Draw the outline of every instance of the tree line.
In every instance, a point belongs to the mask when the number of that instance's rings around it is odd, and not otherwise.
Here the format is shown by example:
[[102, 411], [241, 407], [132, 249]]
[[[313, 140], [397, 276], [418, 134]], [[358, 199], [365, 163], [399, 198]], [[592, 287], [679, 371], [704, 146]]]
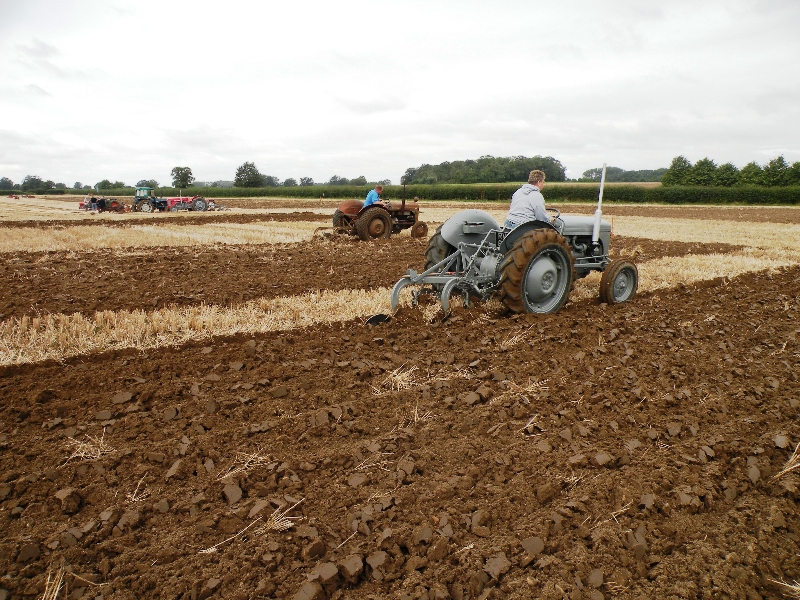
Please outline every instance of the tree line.
[[[312, 177], [300, 177], [299, 182], [293, 178], [288, 178], [282, 181], [278, 177], [261, 174], [254, 162], [245, 162], [237, 168], [234, 179], [234, 186], [243, 188], [276, 187], [281, 186], [285, 187], [325, 185], [315, 183]], [[327, 185], [346, 186], [359, 186], [371, 184], [379, 184], [388, 185], [392, 182], [388, 179], [375, 182], [369, 182], [364, 175], [351, 179], [334, 175], [328, 180]]]
[[[233, 182], [234, 187], [248, 188], [308, 186], [320, 185], [355, 186], [375, 184], [390, 185], [391, 181], [387, 179], [371, 183], [364, 175], [350, 179], [334, 174], [327, 183], [316, 183], [311, 177], [289, 178], [282, 181], [276, 176], [262, 174], [253, 162], [245, 162], [236, 169]], [[76, 181], [71, 188], [65, 184], [43, 179], [37, 176], [29, 175], [21, 183], [17, 183], [6, 177], [0, 178], [0, 190], [12, 190], [45, 192], [49, 190], [61, 189], [88, 190], [94, 189], [99, 190], [121, 189], [131, 187], [120, 181], [101, 180], [93, 186]], [[171, 170], [172, 187], [186, 189], [194, 186], [196, 180], [190, 167], [177, 166]], [[141, 179], [134, 185], [138, 187], [149, 187], [154, 189], [161, 186], [156, 179]], [[203, 187], [216, 187], [216, 182]]]
[[566, 168], [554, 157], [533, 156], [529, 158], [524, 156], [498, 157], [487, 155], [474, 160], [444, 162], [437, 165], [424, 164], [415, 168], [408, 168], [403, 176], [402, 181], [407, 184], [457, 184], [480, 183], [499, 183], [527, 181], [529, 172], [533, 170], [543, 170], [547, 181], [565, 181]]
[[[606, 182], [660, 182], [665, 186], [707, 186], [726, 187], [746, 185], [771, 187], [800, 185], [800, 162], [788, 163], [782, 155], [762, 166], [752, 161], [740, 169], [730, 162], [720, 165], [706, 157], [693, 164], [683, 156], [674, 157], [669, 168], [649, 170], [626, 170], [616, 167], [606, 167]], [[536, 169], [544, 171], [547, 181], [600, 182], [602, 168], [586, 170], [578, 180], [567, 180], [565, 167], [556, 158], [537, 156], [494, 157], [486, 155], [476, 160], [445, 162], [436, 165], [424, 164], [419, 167], [407, 169], [401, 179], [401, 184], [414, 185], [526, 182], [529, 171]], [[390, 179], [370, 183], [364, 175], [351, 179], [334, 174], [326, 183], [317, 183], [311, 177], [289, 178], [282, 181], [276, 176], [262, 174], [253, 162], [245, 162], [236, 169], [232, 185], [241, 188], [312, 186], [342, 186], [391, 185]], [[45, 192], [49, 190], [108, 190], [129, 187], [121, 181], [101, 180], [93, 186], [76, 181], [72, 187], [33, 175], [27, 175], [20, 184], [7, 177], [0, 178], [0, 190], [13, 190]], [[191, 168], [178, 166], [171, 169], [172, 187], [185, 189], [193, 187], [196, 181]], [[154, 179], [140, 179], [135, 186], [157, 188], [161, 185]], [[204, 187], [217, 187], [215, 183]]]
[[[627, 182], [631, 183], [644, 182], [659, 182], [667, 171], [667, 168], [662, 168], [651, 170], [625, 170], [621, 168], [610, 166], [606, 168], [606, 182]], [[600, 182], [602, 175], [602, 168], [598, 167], [584, 171], [581, 178], [577, 179], [578, 182]]]
[[795, 162], [790, 165], [782, 155], [771, 160], [763, 167], [752, 161], [740, 169], [729, 162], [718, 166], [715, 162], [707, 157], [697, 161], [694, 165], [682, 155], [674, 158], [661, 180], [663, 186], [705, 186], [728, 187], [749, 185], [754, 186], [779, 187], [800, 185], [800, 162]]

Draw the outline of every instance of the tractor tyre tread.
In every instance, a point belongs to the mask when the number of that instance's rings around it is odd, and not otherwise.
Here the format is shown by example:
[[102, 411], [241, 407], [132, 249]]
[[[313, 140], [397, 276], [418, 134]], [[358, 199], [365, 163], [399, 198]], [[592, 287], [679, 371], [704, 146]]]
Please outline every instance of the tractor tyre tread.
[[[609, 305], [624, 302], [632, 299], [635, 295], [638, 288], [638, 270], [636, 266], [633, 262], [618, 259], [611, 262], [603, 272], [601, 279], [599, 290], [600, 301]], [[631, 288], [622, 300], [615, 297], [614, 284], [620, 274], [627, 269], [631, 271], [632, 281]]]
[[336, 209], [333, 215], [332, 222], [334, 227], [346, 227], [348, 223], [346, 217], [343, 212], [338, 209]]
[[419, 221], [411, 227], [411, 234], [410, 232], [412, 238], [423, 238], [427, 236], [428, 230], [428, 225], [424, 222]]
[[439, 226], [434, 234], [430, 239], [425, 254], [425, 262], [424, 271], [440, 262], [457, 250], [443, 238], [441, 232], [442, 226]]
[[[377, 207], [370, 207], [362, 213], [356, 222], [356, 231], [360, 239], [364, 241], [369, 241], [375, 239], [385, 239], [390, 237], [392, 229], [392, 222], [390, 216], [383, 208]], [[383, 232], [379, 235], [374, 237], [370, 234], [370, 226], [375, 218], [381, 219], [384, 224]]]
[[566, 239], [555, 231], [550, 229], [539, 229], [527, 233], [517, 240], [501, 262], [498, 269], [501, 275], [497, 285], [500, 301], [511, 311], [515, 313], [522, 313], [529, 312], [524, 301], [523, 281], [527, 268], [534, 256], [547, 247], [558, 246], [569, 257], [570, 269], [568, 287], [560, 301], [546, 312], [555, 312], [561, 308], [566, 301], [574, 285], [575, 280], [574, 259]]

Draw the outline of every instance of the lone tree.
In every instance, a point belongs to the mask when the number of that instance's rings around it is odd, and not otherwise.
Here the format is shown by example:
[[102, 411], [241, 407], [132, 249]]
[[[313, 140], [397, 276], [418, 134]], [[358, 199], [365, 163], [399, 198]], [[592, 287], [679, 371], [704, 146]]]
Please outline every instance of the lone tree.
[[716, 170], [714, 176], [714, 185], [718, 186], [729, 187], [736, 185], [739, 181], [739, 170], [736, 166], [729, 162], [719, 166]]
[[784, 186], [790, 184], [790, 166], [785, 159], [783, 155], [771, 160], [762, 170], [762, 180], [765, 185], [770, 186]]
[[40, 177], [33, 175], [27, 175], [23, 180], [21, 187], [22, 191], [40, 190], [45, 187], [45, 183]]
[[301, 177], [300, 180], [300, 186], [313, 186], [314, 182], [313, 178], [309, 177]]
[[6, 177], [2, 177], [1, 179], [0, 177], [0, 189], [3, 190], [12, 190], [14, 185], [14, 183], [11, 179]]
[[136, 183], [136, 187], [149, 187], [154, 188], [154, 189], [159, 187], [159, 183], [155, 180], [151, 180], [140, 180]]
[[689, 171], [683, 183], [690, 185], [709, 186], [714, 185], [718, 167], [714, 161], [706, 157], [697, 161], [693, 167]]
[[171, 170], [171, 175], [173, 179], [173, 187], [189, 187], [195, 180], [190, 167], [176, 167]]
[[750, 162], [742, 168], [739, 174], [739, 183], [745, 185], [763, 185], [763, 169], [755, 162]]
[[669, 168], [662, 178], [662, 185], [666, 186], [677, 185], [686, 185], [693, 166], [684, 156], [681, 155], [674, 158]]
[[234, 180], [234, 185], [237, 187], [248, 187], [250, 188], [261, 187], [263, 183], [263, 177], [253, 162], [246, 162], [237, 168]]
[[281, 184], [285, 187], [292, 187], [297, 186], [297, 181], [293, 178], [288, 178]]

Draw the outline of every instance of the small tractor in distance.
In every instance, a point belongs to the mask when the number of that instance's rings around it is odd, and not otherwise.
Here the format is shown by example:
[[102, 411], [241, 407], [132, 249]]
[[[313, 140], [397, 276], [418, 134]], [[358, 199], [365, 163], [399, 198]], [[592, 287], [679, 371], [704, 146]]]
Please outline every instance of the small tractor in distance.
[[431, 294], [439, 299], [445, 316], [449, 313], [451, 294], [461, 295], [465, 307], [471, 307], [473, 300], [485, 301], [495, 294], [510, 311], [517, 313], [555, 313], [566, 303], [575, 279], [584, 277], [592, 271], [602, 272], [599, 294], [602, 302], [614, 304], [632, 300], [638, 287], [638, 271], [635, 264], [626, 260], [610, 260], [609, 253], [611, 225], [602, 219], [602, 198], [605, 175], [604, 165], [595, 217], [577, 215], [567, 216], [552, 208], [547, 209], [553, 216], [549, 222], [531, 220], [509, 231], [498, 224], [492, 216], [482, 210], [470, 209], [461, 211], [446, 221], [430, 239], [426, 252], [425, 270], [421, 273], [411, 270], [394, 285], [391, 298], [392, 312], [396, 311], [400, 301], [400, 293], [406, 286], [426, 286], [412, 292], [412, 304], [416, 305], [420, 294]]
[[334, 229], [338, 232], [357, 236], [364, 241], [387, 238], [405, 229], [411, 229], [411, 237], [416, 238], [426, 237], [428, 230], [427, 224], [419, 220], [419, 206], [416, 200], [407, 203], [404, 197], [399, 205], [387, 201], [373, 204], [364, 208], [362, 200], [346, 200], [340, 203], [334, 213], [332, 221]]
[[149, 187], [137, 187], [132, 206], [132, 212], [152, 213], [156, 211], [163, 211], [177, 212], [181, 210], [204, 211], [209, 207], [209, 203], [202, 196], [186, 197], [177, 197], [163, 198], [155, 197], [153, 188]]

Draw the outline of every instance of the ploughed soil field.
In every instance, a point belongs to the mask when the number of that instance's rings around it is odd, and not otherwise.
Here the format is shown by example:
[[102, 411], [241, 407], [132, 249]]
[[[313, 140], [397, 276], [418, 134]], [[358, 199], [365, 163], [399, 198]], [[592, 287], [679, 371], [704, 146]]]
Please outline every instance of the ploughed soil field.
[[[628, 303], [608, 307], [594, 299], [570, 302], [555, 315], [507, 315], [493, 302], [429, 322], [425, 303], [374, 327], [353, 321], [262, 334], [227, 337], [146, 352], [124, 350], [35, 364], [0, 366], [0, 598], [40, 598], [64, 579], [59, 598], [288, 599], [671, 598], [787, 598], [800, 574], [800, 468], [784, 472], [800, 439], [800, 267], [792, 266], [640, 294]], [[207, 303], [233, 306], [252, 298], [392, 285], [408, 267], [421, 267], [425, 243], [399, 236], [373, 245], [350, 239], [304, 243], [82, 253], [8, 253], [0, 260], [0, 312], [4, 319], [49, 312], [82, 312]], [[665, 257], [725, 253], [740, 246], [673, 242], [614, 236], [614, 252], [649, 262]]]
[[[151, 309], [168, 305], [185, 306], [201, 303], [226, 305], [255, 299], [299, 294], [312, 290], [364, 289], [381, 286], [392, 286], [408, 268], [422, 269], [427, 241], [401, 236], [367, 245], [345, 237], [333, 242], [317, 238], [307, 244], [253, 245], [238, 247], [163, 248], [128, 251], [20, 253], [5, 255], [0, 267], [0, 318], [47, 313], [89, 313], [99, 310], [122, 310]], [[658, 257], [722, 253], [739, 247], [734, 245], [667, 242], [638, 238], [614, 237], [614, 253], [636, 252], [638, 262]]]
[[180, 219], [187, 223], [195, 224], [216, 223], [235, 223], [239, 224], [278, 221], [280, 222], [319, 221], [321, 226], [328, 225], [331, 219], [329, 215], [311, 212], [275, 213], [188, 213], [179, 215], [169, 214], [135, 214], [132, 219], [128, 214], [125, 219], [113, 220], [120, 216], [113, 213], [106, 213], [103, 219], [92, 219], [92, 215], [86, 214], [84, 219], [78, 220], [66, 220], [62, 219], [40, 220], [0, 221], [0, 229], [7, 228], [36, 228], [45, 229], [92, 225], [96, 226], [124, 228], [142, 224], [143, 221], [148, 225], [175, 225], [175, 219]]

